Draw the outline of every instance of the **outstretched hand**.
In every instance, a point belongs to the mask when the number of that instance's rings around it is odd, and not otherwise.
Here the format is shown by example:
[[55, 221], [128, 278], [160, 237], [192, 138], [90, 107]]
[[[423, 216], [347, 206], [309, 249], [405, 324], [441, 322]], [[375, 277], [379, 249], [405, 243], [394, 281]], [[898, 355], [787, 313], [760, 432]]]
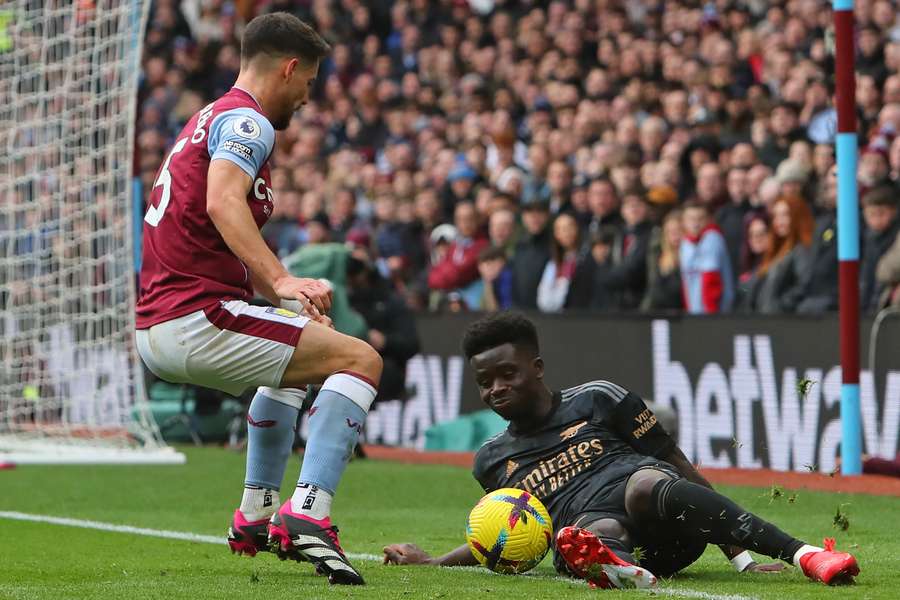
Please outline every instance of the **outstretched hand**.
[[759, 564], [754, 562], [747, 566], [743, 572], [775, 573], [780, 572], [786, 569], [786, 565], [782, 562]]
[[390, 544], [383, 548], [384, 555], [383, 564], [407, 565], [428, 564], [433, 560], [431, 556], [415, 544], [411, 543]]

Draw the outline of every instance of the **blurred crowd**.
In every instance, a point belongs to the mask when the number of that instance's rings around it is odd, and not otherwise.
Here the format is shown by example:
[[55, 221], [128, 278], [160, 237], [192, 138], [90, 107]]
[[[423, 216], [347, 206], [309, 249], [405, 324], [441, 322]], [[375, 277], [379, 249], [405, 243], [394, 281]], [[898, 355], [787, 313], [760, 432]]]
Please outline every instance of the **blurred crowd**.
[[[278, 136], [271, 163], [276, 207], [263, 235], [277, 254], [285, 258], [305, 245], [333, 242], [349, 244], [415, 310], [493, 310], [511, 307], [553, 312], [575, 309], [816, 314], [838, 308], [833, 24], [830, 2], [815, 0], [618, 1], [388, 0], [155, 0], [146, 34], [139, 102], [137, 166], [147, 194], [173, 137], [194, 113], [230, 88], [240, 67], [240, 36], [243, 24], [260, 12], [285, 10], [310, 23], [334, 46], [321, 68], [312, 100]], [[900, 248], [897, 186], [900, 181], [900, 24], [893, 0], [856, 0], [857, 103], [860, 140], [858, 180], [861, 211], [860, 297], [865, 312], [900, 302]]]

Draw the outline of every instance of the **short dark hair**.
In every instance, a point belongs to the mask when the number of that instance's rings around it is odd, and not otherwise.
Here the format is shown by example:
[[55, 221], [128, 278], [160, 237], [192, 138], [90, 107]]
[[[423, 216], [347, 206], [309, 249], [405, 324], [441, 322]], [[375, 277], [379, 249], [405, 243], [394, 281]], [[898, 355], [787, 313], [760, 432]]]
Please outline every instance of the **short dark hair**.
[[533, 323], [521, 313], [513, 312], [497, 312], [483, 317], [469, 325], [466, 329], [463, 338], [462, 347], [467, 360], [478, 354], [488, 350], [508, 343], [517, 346], [524, 346], [533, 352], [535, 356], [539, 355], [539, 346], [537, 332]]
[[708, 217], [710, 214], [709, 207], [698, 200], [692, 199], [682, 204], [682, 212], [693, 209], [702, 210]]
[[864, 207], [873, 206], [882, 206], [892, 208], [898, 208], [898, 191], [893, 185], [884, 184], [866, 192], [862, 197], [862, 203]]
[[285, 12], [276, 12], [259, 16], [250, 21], [245, 30], [242, 38], [241, 57], [242, 62], [246, 62], [261, 54], [272, 56], [295, 56], [305, 62], [316, 62], [330, 53], [331, 47], [314, 29], [295, 16]]
[[507, 257], [505, 250], [503, 248], [495, 246], [487, 246], [478, 254], [478, 263], [501, 259], [506, 261]]

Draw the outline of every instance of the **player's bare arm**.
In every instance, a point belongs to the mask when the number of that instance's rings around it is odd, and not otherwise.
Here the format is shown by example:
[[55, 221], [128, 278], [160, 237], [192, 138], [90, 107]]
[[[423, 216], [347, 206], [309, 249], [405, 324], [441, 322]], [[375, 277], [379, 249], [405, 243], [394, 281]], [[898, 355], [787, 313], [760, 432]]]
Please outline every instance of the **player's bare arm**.
[[279, 306], [282, 299], [278, 297], [271, 285], [267, 284], [262, 278], [253, 271], [248, 269], [253, 287], [256, 293], [266, 299], [274, 306]]
[[315, 320], [331, 308], [331, 290], [318, 280], [291, 276], [267, 246], [254, 220], [246, 199], [252, 184], [251, 178], [237, 165], [227, 160], [213, 160], [209, 166], [206, 208], [211, 220], [232, 252], [244, 263], [253, 275], [255, 289], [258, 283], [264, 296], [269, 289], [279, 299], [297, 300], [303, 305], [304, 309]]
[[459, 566], [476, 566], [479, 564], [466, 543], [446, 554], [438, 557], [432, 557], [417, 545], [413, 543], [389, 544], [383, 548], [383, 564], [406, 565], [424, 565], [450, 567]]

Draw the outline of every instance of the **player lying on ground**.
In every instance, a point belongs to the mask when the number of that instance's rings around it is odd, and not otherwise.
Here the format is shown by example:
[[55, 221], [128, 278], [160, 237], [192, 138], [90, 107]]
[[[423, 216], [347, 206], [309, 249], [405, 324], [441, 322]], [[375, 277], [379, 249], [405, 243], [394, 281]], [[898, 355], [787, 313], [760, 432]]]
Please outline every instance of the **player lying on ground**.
[[[229, 531], [231, 550], [252, 555], [270, 546], [280, 557], [311, 561], [335, 583], [363, 584], [361, 576], [347, 561], [330, 520], [331, 501], [375, 394], [382, 367], [381, 357], [368, 344], [333, 331], [326, 313], [331, 303], [331, 289], [317, 280], [292, 277], [265, 243], [259, 231], [272, 213], [274, 200], [267, 161], [273, 149], [276, 131], [288, 127], [294, 112], [305, 104], [321, 58], [328, 54], [329, 45], [307, 25], [288, 13], [275, 13], [253, 19], [243, 33], [240, 72], [234, 88], [196, 114], [183, 129], [157, 175], [144, 221], [141, 293], [137, 308], [137, 346], [148, 368], [164, 380], [197, 384], [238, 396], [247, 388], [260, 386], [249, 408], [247, 468], [244, 494]], [[310, 412], [309, 434], [298, 484], [291, 499], [279, 508], [279, 489], [292, 448], [294, 430], [305, 396], [302, 385], [324, 383]], [[266, 307], [248, 305], [254, 290], [274, 305]]]
[[[522, 315], [499, 312], [473, 323], [464, 334], [463, 349], [472, 367], [483, 402], [510, 423], [507, 430], [485, 443], [475, 456], [474, 475], [486, 492], [512, 486], [536, 495], [547, 507], [556, 530], [555, 561], [557, 569], [587, 579], [592, 585], [602, 587], [653, 587], [657, 576], [668, 577], [698, 560], [708, 544], [718, 544], [738, 571], [779, 571], [784, 564], [756, 564], [745, 548], [799, 566], [808, 577], [829, 584], [851, 581], [859, 570], [854, 556], [832, 551], [833, 540], [825, 540], [826, 550], [799, 541], [713, 490], [658, 423], [640, 397], [609, 381], [595, 381], [554, 393], [544, 384], [544, 366], [534, 325]], [[385, 564], [478, 565], [466, 544], [443, 556], [433, 558], [414, 544], [393, 544], [384, 548]], [[637, 558], [635, 547], [643, 549]]]

